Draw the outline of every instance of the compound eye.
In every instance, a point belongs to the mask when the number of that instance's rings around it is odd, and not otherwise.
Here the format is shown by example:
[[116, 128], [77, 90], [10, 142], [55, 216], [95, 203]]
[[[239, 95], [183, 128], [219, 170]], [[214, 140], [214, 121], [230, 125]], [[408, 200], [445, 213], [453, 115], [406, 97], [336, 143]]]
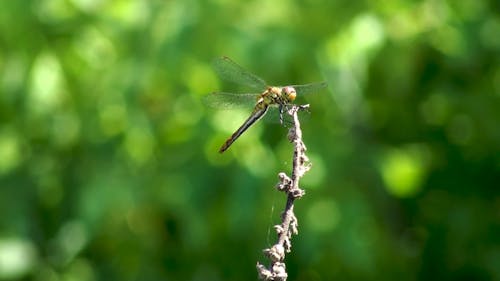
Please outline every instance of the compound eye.
[[285, 87], [284, 86], [284, 91], [287, 97], [290, 101], [293, 101], [296, 97], [297, 94], [295, 89], [293, 87], [289, 86]]

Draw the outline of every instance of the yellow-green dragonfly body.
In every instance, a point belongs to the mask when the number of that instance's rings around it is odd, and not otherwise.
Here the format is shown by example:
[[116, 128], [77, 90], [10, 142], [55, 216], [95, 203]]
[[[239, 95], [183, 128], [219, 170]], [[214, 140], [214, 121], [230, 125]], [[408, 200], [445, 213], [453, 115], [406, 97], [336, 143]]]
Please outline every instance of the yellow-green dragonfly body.
[[238, 137], [242, 134], [251, 126], [265, 115], [270, 106], [277, 106], [280, 111], [280, 122], [284, 108], [289, 104], [295, 100], [296, 96], [311, 92], [316, 91], [327, 86], [325, 82], [314, 83], [310, 84], [279, 87], [271, 86], [267, 86], [266, 82], [237, 64], [227, 57], [222, 57], [214, 60], [214, 68], [222, 79], [238, 83], [263, 92], [249, 94], [216, 92], [210, 94], [204, 98], [204, 102], [209, 106], [219, 108], [232, 108], [253, 103], [254, 109], [249, 117], [225, 142], [218, 151], [222, 153], [227, 150]]

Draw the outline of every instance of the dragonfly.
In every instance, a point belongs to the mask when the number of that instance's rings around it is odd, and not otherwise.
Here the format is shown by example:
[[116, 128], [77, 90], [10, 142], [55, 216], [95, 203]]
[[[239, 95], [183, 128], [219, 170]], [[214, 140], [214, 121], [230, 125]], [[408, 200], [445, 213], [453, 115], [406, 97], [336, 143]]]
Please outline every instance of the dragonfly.
[[327, 86], [327, 82], [319, 82], [301, 85], [279, 86], [270, 86], [261, 78], [252, 73], [225, 56], [215, 59], [213, 65], [214, 69], [221, 79], [249, 87], [259, 93], [238, 93], [216, 92], [210, 94], [204, 97], [204, 103], [210, 107], [223, 109], [240, 107], [242, 105], [253, 104], [254, 108], [251, 114], [245, 121], [223, 144], [219, 150], [220, 154], [224, 152], [249, 128], [263, 117], [268, 111], [270, 107], [278, 107], [280, 115], [280, 122], [283, 123], [283, 112], [295, 99], [299, 95], [317, 91]]

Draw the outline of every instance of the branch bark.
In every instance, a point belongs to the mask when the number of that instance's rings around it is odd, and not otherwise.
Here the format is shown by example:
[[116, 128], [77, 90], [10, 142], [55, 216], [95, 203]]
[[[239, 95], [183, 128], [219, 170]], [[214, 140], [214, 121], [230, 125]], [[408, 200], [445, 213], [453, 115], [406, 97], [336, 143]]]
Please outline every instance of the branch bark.
[[302, 133], [298, 116], [298, 112], [307, 109], [310, 105], [292, 105], [287, 112], [293, 119], [293, 124], [288, 133], [288, 138], [294, 146], [293, 163], [291, 178], [283, 172], [278, 173], [279, 183], [275, 186], [278, 190], [286, 193], [287, 198], [285, 208], [281, 216], [281, 224], [273, 226], [278, 236], [278, 241], [270, 248], [263, 249], [263, 253], [270, 259], [270, 265], [267, 267], [258, 262], [256, 266], [260, 280], [271, 281], [271, 280], [280, 281], [286, 281], [288, 276], [284, 261], [286, 253], [291, 252], [291, 237], [298, 234], [298, 221], [293, 211], [295, 200], [302, 197], [306, 192], [299, 187], [299, 182], [303, 175], [310, 169], [311, 165], [308, 158], [305, 153], [307, 148], [302, 140]]

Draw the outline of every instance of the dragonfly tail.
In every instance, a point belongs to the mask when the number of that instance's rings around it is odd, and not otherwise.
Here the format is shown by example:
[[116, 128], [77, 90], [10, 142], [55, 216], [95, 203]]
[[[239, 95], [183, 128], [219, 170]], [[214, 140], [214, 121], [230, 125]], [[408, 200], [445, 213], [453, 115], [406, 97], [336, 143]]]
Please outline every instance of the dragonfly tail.
[[247, 129], [264, 116], [268, 109], [268, 105], [254, 112], [238, 129], [238, 130], [233, 133], [226, 141], [221, 147], [219, 150], [219, 153], [222, 153], [226, 151], [236, 140], [240, 135], [244, 133]]

